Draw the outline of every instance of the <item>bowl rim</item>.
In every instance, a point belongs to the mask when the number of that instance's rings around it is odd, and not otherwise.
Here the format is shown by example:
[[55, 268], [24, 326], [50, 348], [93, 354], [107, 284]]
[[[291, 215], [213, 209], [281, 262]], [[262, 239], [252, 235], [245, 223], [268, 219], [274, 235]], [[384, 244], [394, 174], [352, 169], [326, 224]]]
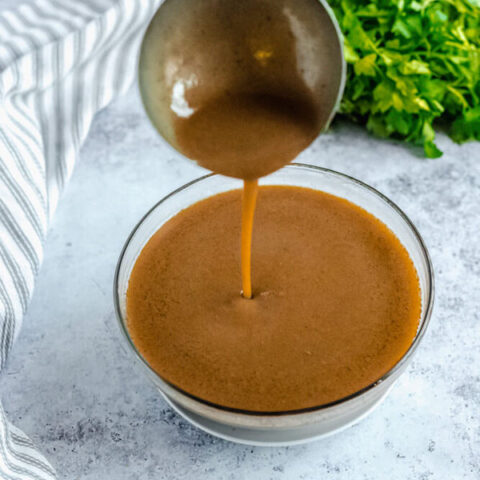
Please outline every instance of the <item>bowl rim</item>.
[[433, 265], [424, 241], [418, 230], [406, 214], [391, 200], [373, 187], [349, 175], [330, 169], [298, 162], [294, 162], [280, 169], [302, 169], [317, 173], [331, 175], [353, 183], [363, 188], [378, 197], [397, 213], [414, 235], [420, 247], [420, 251], [426, 266], [427, 276], [427, 288], [425, 292], [426, 303], [423, 309], [418, 329], [414, 339], [407, 350], [394, 366], [378, 379], [359, 390], [349, 395], [333, 401], [316, 406], [296, 409], [277, 411], [257, 411], [225, 406], [203, 399], [186, 391], [163, 378], [150, 366], [137, 349], [130, 336], [122, 314], [120, 305], [119, 282], [120, 270], [127, 250], [131, 241], [145, 220], [161, 205], [172, 197], [198, 183], [212, 177], [222, 177], [218, 174], [210, 173], [199, 177], [177, 188], [165, 196], [152, 206], [139, 220], [127, 238], [123, 246], [115, 269], [113, 285], [114, 308], [118, 326], [123, 337], [129, 346], [129, 350], [144, 367], [159, 380], [180, 394], [205, 406], [231, 413], [252, 416], [262, 416], [266, 417], [292, 415], [315, 412], [342, 404], [361, 396], [392, 376], [406, 364], [418, 347], [424, 336], [430, 321], [434, 303], [435, 286]]

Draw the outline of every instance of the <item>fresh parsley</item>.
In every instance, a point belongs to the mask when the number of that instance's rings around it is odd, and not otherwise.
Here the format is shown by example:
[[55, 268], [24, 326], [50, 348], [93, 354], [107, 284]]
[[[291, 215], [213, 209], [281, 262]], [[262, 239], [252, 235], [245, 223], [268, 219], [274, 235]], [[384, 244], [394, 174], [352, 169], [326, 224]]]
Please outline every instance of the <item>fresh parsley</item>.
[[346, 87], [340, 111], [355, 121], [366, 125], [368, 130], [379, 136], [398, 138], [422, 146], [427, 157], [434, 158], [443, 154], [435, 144], [435, 127], [443, 125], [452, 139], [458, 143], [473, 139], [480, 140], [480, 0], [329, 0], [338, 20], [344, 35], [345, 54], [348, 67]]

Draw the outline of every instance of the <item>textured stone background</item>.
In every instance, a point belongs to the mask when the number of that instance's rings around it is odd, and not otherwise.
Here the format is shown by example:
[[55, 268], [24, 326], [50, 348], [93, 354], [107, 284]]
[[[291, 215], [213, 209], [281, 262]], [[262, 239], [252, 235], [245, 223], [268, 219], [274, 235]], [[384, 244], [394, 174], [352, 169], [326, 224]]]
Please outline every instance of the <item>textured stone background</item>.
[[120, 345], [113, 314], [112, 281], [115, 265], [126, 236], [143, 213], [163, 195], [203, 172], [199, 168], [176, 158], [175, 153], [163, 145], [142, 112], [135, 90], [98, 115], [93, 125], [73, 179], [55, 216], [45, 251], [45, 260], [29, 312], [1, 384], [6, 409], [12, 421], [30, 435], [65, 479], [251, 479], [375, 479], [406, 480], [449, 479], [480, 479], [480, 315], [479, 311], [480, 269], [480, 144], [455, 145], [445, 138], [439, 140], [446, 154], [439, 160], [426, 160], [404, 146], [372, 138], [361, 129], [340, 123], [318, 141], [298, 160], [337, 169], [371, 184], [393, 199], [415, 222], [429, 247], [435, 267], [437, 288], [436, 305], [430, 328], [412, 364], [380, 408], [360, 424], [333, 437], [304, 446], [285, 448], [252, 448], [223, 441], [197, 430], [173, 413], [146, 379], [139, 375]]

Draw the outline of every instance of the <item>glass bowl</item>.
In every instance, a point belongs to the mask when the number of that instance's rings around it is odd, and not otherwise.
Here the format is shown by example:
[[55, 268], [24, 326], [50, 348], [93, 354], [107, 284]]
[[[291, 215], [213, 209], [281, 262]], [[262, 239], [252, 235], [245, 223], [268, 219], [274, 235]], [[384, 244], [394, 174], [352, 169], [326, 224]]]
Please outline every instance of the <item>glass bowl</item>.
[[373, 188], [349, 176], [330, 170], [304, 164], [294, 163], [260, 180], [260, 185], [284, 185], [306, 187], [326, 192], [346, 199], [368, 211], [388, 226], [396, 235], [407, 250], [417, 270], [422, 296], [422, 312], [417, 333], [411, 345], [399, 362], [378, 380], [353, 394], [330, 403], [302, 410], [275, 412], [258, 412], [235, 409], [216, 405], [183, 391], [163, 379], [151, 368], [138, 351], [130, 338], [126, 322], [126, 294], [130, 274], [138, 256], [152, 235], [166, 222], [182, 210], [207, 197], [230, 190], [241, 188], [242, 184], [239, 180], [212, 174], [201, 177], [179, 188], [158, 202], [140, 221], [132, 231], [120, 255], [114, 278], [114, 302], [116, 315], [124, 343], [142, 370], [151, 380], [171, 405], [194, 424], [218, 436], [249, 444], [286, 444], [297, 443], [328, 434], [354, 423], [371, 411], [385, 396], [410, 362], [424, 335], [432, 312], [434, 292], [433, 270], [429, 255], [421, 236], [406, 215], [390, 200]]

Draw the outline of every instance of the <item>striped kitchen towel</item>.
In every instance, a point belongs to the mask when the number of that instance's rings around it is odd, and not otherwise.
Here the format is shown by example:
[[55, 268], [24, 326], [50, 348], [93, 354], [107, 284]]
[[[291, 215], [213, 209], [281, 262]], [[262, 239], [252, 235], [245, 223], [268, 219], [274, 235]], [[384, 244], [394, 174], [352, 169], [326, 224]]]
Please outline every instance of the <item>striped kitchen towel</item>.
[[[126, 91], [135, 78], [137, 53], [143, 32], [160, 0], [37, 0], [10, 10], [0, 11], [0, 371], [4, 366], [19, 330], [33, 290], [35, 278], [42, 260], [42, 249], [50, 218], [54, 212], [60, 195], [73, 170], [77, 152], [86, 136], [94, 114], [118, 95]], [[15, 480], [41, 480], [55, 478], [55, 473], [48, 461], [38, 452], [25, 434], [10, 424], [0, 403], [0, 479]]]

